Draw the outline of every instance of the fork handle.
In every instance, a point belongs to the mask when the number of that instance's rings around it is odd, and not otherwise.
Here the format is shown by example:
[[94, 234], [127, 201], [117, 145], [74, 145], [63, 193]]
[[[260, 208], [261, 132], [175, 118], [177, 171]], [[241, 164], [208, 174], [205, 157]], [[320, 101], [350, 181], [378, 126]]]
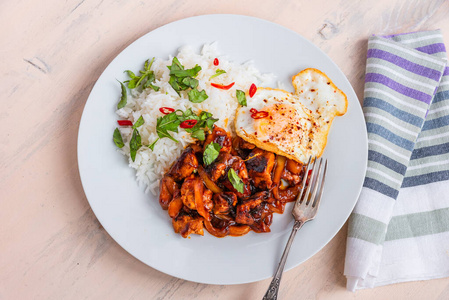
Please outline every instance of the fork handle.
[[275, 274], [272, 280], [268, 289], [263, 298], [263, 300], [276, 300], [278, 294], [280, 283], [284, 268], [287, 258], [290, 249], [297, 232], [302, 226], [304, 223], [301, 221], [295, 221], [292, 231], [286, 245], [280, 261]]

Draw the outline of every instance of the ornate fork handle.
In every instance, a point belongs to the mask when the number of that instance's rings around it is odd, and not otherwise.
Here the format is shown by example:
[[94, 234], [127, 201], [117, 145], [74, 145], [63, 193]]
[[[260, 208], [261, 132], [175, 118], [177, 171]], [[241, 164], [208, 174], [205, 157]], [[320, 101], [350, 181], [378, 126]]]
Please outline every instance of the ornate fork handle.
[[266, 293], [263, 298], [263, 300], [276, 300], [277, 298], [280, 283], [284, 268], [292, 243], [297, 232], [302, 226], [305, 223], [301, 221], [295, 221], [293, 228], [285, 248], [278, 266], [275, 274]]

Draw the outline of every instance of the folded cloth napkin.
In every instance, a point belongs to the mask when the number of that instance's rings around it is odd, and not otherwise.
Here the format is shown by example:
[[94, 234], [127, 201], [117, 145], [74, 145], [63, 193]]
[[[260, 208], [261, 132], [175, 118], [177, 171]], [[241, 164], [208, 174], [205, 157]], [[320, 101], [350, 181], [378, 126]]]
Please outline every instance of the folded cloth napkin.
[[449, 70], [441, 32], [437, 30], [387, 36], [373, 36], [369, 39], [368, 46], [363, 108], [368, 132], [368, 165], [364, 184], [357, 204], [350, 217], [344, 273], [347, 277], [347, 289], [353, 290], [415, 280], [422, 280], [449, 276]]

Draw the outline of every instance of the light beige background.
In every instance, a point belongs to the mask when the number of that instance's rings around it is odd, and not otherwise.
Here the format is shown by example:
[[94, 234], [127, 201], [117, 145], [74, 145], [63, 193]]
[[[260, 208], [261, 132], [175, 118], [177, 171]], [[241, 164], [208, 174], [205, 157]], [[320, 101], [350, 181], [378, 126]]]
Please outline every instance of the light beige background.
[[[76, 157], [77, 135], [80, 118], [89, 93], [100, 74], [115, 56], [138, 37], [164, 24], [187, 17], [204, 14], [227, 13], [250, 15], [278, 23], [299, 33], [324, 50], [340, 67], [350, 80], [358, 96], [362, 100], [367, 37], [375, 32], [388, 34], [441, 28], [449, 44], [449, 1], [409, 0], [329, 1], [209, 0], [193, 1], [169, 0], [163, 1], [41, 0], [0, 1], [0, 91], [2, 108], [0, 116], [0, 299], [261, 299], [270, 280], [245, 285], [227, 286], [202, 285], [174, 278], [159, 272], [139, 262], [115, 243], [99, 224], [92, 212], [84, 194], [79, 177]], [[327, 246], [307, 262], [284, 274], [279, 299], [449, 299], [449, 279], [400, 284], [352, 293], [346, 291], [343, 270], [347, 227], [345, 226]]]

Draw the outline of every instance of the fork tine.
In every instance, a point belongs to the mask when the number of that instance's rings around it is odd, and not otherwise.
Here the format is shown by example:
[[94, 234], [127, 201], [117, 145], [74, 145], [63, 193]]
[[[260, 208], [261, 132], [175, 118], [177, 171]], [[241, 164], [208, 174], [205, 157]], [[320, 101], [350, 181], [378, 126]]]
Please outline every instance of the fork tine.
[[318, 168], [317, 166], [318, 171], [314, 181], [313, 184], [313, 191], [311, 196], [310, 199], [312, 206], [320, 183], [320, 176], [322, 168], [321, 168], [323, 160], [324, 159], [320, 158]]
[[325, 160], [323, 175], [322, 177], [320, 190], [317, 196], [314, 201], [313, 206], [314, 208], [318, 209], [322, 195], [324, 189], [324, 185], [326, 176], [327, 168], [327, 160]]
[[[302, 182], [301, 190], [300, 194], [297, 199], [295, 205], [299, 205], [299, 203], [300, 203], [305, 189], [306, 181], [306, 175]], [[306, 166], [305, 174], [308, 174], [310, 165], [312, 161], [312, 156], [310, 156], [308, 162]]]
[[[308, 204], [309, 200], [310, 193], [312, 189], [312, 188], [316, 182], [316, 178], [315, 175], [317, 167], [317, 158], [316, 156], [312, 167], [312, 171], [310, 176], [309, 181], [307, 188], [306, 193], [304, 197], [303, 203], [304, 203]], [[306, 179], [308, 174], [306, 174], [305, 177]]]

